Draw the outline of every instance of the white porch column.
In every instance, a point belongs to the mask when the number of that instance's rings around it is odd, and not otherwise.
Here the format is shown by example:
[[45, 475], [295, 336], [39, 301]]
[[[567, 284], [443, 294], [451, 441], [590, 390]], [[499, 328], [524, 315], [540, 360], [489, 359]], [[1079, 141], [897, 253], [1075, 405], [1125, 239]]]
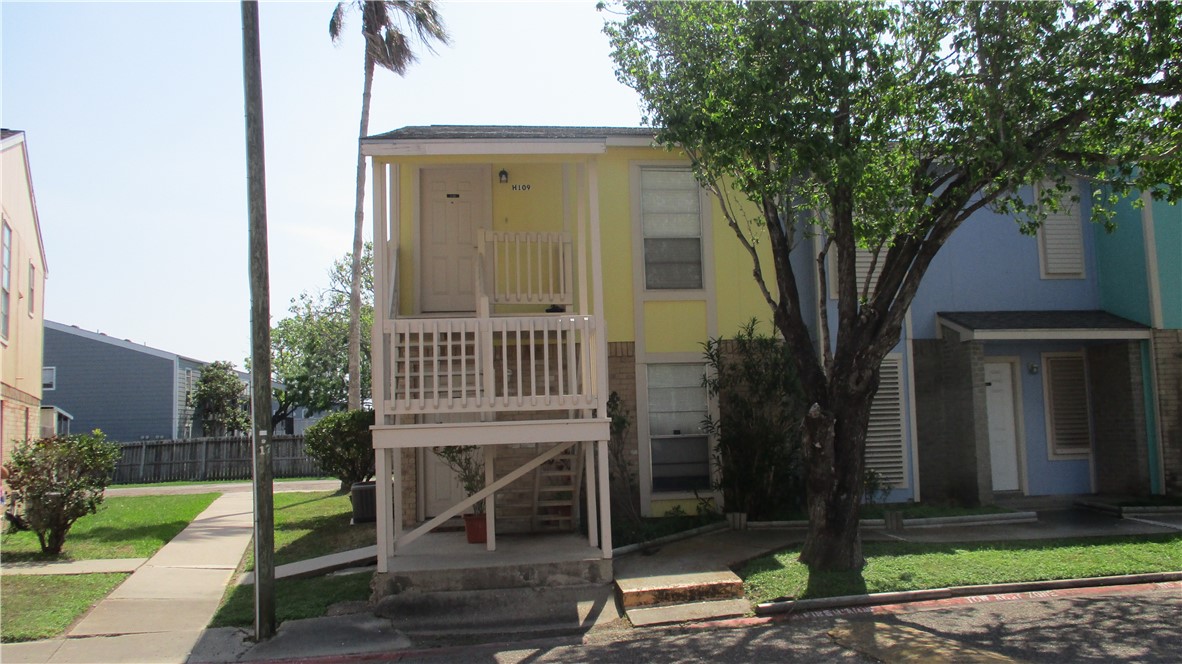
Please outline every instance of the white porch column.
[[[495, 551], [496, 545], [495, 518], [495, 492], [485, 499], [485, 514], [487, 537], [486, 547], [488, 551]], [[495, 481], [495, 446], [484, 446], [483, 451], [485, 471], [485, 486], [491, 486]]]
[[377, 565], [379, 573], [384, 573], [388, 571], [388, 557], [392, 554], [394, 537], [392, 529], [394, 523], [393, 510], [391, 506], [391, 486], [390, 449], [376, 449], [375, 454], [375, 480]]
[[598, 505], [595, 477], [595, 461], [593, 443], [585, 442], [580, 444], [583, 449], [586, 493], [588, 538], [590, 547], [597, 548], [599, 542], [597, 504]]
[[578, 283], [579, 287], [578, 304], [578, 313], [584, 315], [590, 314], [589, 299], [590, 282], [587, 266], [587, 251], [589, 242], [587, 232], [587, 208], [584, 202], [587, 189], [585, 182], [586, 167], [581, 164], [576, 167], [575, 183], [576, 187], [575, 196], [577, 213], [576, 217], [577, 259]]
[[611, 515], [608, 461], [608, 440], [598, 441], [598, 478], [602, 503], [601, 534], [602, 557], [606, 559], [612, 557], [612, 544]]

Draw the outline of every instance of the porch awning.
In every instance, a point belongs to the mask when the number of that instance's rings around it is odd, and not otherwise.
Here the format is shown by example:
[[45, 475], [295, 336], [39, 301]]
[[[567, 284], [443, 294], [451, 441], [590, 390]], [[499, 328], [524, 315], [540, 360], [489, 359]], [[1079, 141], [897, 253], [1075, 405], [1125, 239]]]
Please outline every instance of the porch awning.
[[1028, 311], [937, 312], [937, 326], [955, 331], [963, 341], [1086, 340], [1126, 340], [1147, 339], [1151, 338], [1151, 329], [1147, 326], [1101, 310]]

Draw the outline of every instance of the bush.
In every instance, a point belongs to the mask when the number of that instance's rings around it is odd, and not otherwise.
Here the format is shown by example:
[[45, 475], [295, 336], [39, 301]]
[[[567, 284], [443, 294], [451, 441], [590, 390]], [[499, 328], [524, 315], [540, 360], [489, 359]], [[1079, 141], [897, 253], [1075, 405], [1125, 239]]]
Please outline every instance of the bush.
[[705, 345], [705, 359], [710, 371], [703, 381], [711, 397], [718, 399], [720, 420], [706, 418], [702, 428], [716, 438], [714, 457], [716, 470], [715, 489], [722, 492], [725, 512], [746, 512], [751, 518], [769, 518], [800, 507], [804, 500], [803, 456], [800, 426], [806, 409], [790, 351], [781, 340], [758, 333], [754, 319], [742, 327], [733, 340], [710, 339]]
[[323, 472], [341, 480], [341, 491], [348, 490], [353, 483], [368, 481], [374, 477], [374, 452], [370, 427], [376, 422], [373, 410], [354, 410], [329, 414], [305, 431], [305, 447], [307, 454], [318, 462]]
[[68, 532], [78, 518], [95, 513], [102, 502], [104, 490], [109, 483], [121, 453], [119, 446], [108, 441], [102, 431], [96, 430], [91, 433], [48, 437], [22, 443], [15, 448], [6, 469], [14, 510], [19, 508], [17, 519], [37, 534], [42, 551], [48, 554], [60, 554]]

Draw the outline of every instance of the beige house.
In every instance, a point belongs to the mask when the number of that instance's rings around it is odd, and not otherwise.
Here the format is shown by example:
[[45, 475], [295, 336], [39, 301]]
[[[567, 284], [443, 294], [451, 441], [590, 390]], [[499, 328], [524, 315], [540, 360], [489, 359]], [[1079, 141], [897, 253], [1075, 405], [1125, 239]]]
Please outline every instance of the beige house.
[[31, 176], [24, 132], [2, 129], [0, 133], [0, 151], [2, 155], [2, 190], [0, 194], [2, 221], [0, 228], [0, 445], [3, 461], [7, 462], [13, 443], [39, 436], [43, 382], [42, 364], [44, 292], [47, 269]]

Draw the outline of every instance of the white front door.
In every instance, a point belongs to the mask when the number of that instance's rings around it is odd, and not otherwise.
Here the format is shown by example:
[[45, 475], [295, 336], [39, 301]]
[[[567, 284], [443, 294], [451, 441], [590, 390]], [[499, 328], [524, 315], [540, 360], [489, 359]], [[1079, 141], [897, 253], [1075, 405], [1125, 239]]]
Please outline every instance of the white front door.
[[420, 228], [421, 246], [420, 296], [422, 312], [472, 312], [476, 309], [475, 281], [477, 232], [488, 227], [491, 182], [486, 167], [455, 167], [451, 168], [426, 168], [421, 171], [421, 209]]
[[1016, 491], [1020, 489], [1018, 442], [1016, 423], [1015, 400], [1012, 365], [1008, 362], [986, 362], [985, 367], [987, 414], [992, 474], [992, 486], [994, 491]]

